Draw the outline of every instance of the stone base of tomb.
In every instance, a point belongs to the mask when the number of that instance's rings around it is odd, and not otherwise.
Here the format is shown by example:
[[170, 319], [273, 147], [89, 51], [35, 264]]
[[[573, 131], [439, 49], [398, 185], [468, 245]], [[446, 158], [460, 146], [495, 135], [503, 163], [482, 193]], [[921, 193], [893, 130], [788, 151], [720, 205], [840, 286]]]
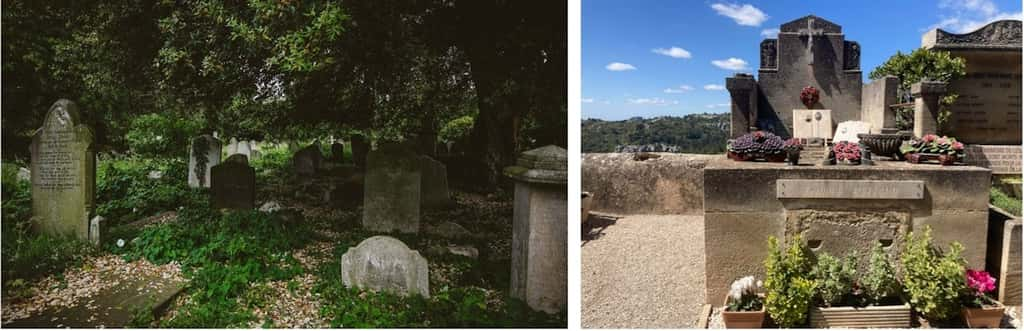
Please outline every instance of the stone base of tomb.
[[767, 254], [767, 238], [772, 235], [781, 239], [800, 234], [812, 250], [840, 256], [855, 252], [861, 257], [860, 268], [866, 267], [866, 252], [878, 241], [888, 248], [891, 256], [898, 257], [905, 234], [930, 226], [936, 243], [944, 248], [954, 240], [966, 247], [963, 255], [972, 269], [985, 267], [989, 188], [991, 184], [991, 170], [970, 166], [946, 166], [897, 162], [878, 162], [873, 166], [850, 167], [813, 165], [788, 166], [780, 163], [735, 162], [722, 157], [709, 161], [703, 171], [703, 187], [705, 223], [706, 300], [723, 297], [734, 280], [749, 275], [763, 277], [763, 262]]

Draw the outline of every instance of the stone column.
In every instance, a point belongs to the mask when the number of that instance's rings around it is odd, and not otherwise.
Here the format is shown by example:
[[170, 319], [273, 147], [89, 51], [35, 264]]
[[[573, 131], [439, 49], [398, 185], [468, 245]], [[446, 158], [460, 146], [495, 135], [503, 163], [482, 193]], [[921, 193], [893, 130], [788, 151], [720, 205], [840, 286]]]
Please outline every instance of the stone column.
[[726, 78], [726, 87], [730, 93], [731, 105], [731, 138], [736, 138], [750, 132], [757, 130], [757, 83], [751, 75], [747, 74], [736, 74], [734, 77]]
[[889, 107], [898, 102], [897, 89], [900, 81], [898, 77], [892, 76], [887, 76], [880, 79], [872, 81], [862, 87], [862, 107], [861, 120], [871, 124], [871, 133], [881, 133], [883, 128], [896, 128], [896, 122], [895, 113]]
[[933, 134], [937, 133], [938, 125], [937, 121], [939, 110], [939, 98], [946, 93], [947, 83], [934, 81], [922, 81], [911, 86], [911, 94], [914, 99], [914, 135], [920, 138], [927, 134]]
[[514, 166], [505, 167], [504, 174], [515, 181], [515, 192], [511, 268], [511, 296], [524, 300], [533, 309], [553, 313], [567, 308], [567, 154], [565, 149], [552, 145], [522, 153]]

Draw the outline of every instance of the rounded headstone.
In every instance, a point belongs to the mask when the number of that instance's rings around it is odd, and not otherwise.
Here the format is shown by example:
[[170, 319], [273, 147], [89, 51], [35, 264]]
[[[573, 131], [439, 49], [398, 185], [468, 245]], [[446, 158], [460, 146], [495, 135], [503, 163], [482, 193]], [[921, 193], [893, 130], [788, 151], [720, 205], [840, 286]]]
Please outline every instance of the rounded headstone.
[[409, 249], [402, 241], [388, 236], [374, 236], [363, 241], [357, 246], [349, 249], [342, 257], [342, 280], [346, 286], [390, 292], [403, 295], [417, 294], [423, 297], [429, 297], [429, 273], [427, 260], [420, 255], [417, 251]]

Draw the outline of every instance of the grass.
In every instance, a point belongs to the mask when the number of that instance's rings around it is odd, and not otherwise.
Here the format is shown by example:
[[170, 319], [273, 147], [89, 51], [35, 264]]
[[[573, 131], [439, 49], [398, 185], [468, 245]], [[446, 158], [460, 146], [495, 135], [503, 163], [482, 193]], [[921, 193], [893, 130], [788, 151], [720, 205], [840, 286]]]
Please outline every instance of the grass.
[[1015, 216], [1021, 216], [1022, 203], [1021, 199], [1014, 198], [996, 187], [992, 187], [990, 190], [990, 203], [995, 206]]

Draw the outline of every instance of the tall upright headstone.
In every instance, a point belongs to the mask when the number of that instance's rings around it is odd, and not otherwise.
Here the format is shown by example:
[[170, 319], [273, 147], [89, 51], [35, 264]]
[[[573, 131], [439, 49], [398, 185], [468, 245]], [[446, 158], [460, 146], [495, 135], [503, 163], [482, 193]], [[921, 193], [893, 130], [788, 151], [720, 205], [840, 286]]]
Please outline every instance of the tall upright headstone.
[[353, 162], [357, 167], [361, 168], [365, 167], [367, 154], [370, 149], [369, 143], [363, 135], [357, 134], [352, 134], [350, 138], [351, 147]]
[[236, 154], [240, 154], [245, 155], [249, 160], [253, 159], [252, 153], [252, 149], [249, 141], [242, 140], [244, 141], [239, 141], [237, 144]]
[[43, 124], [33, 137], [31, 145], [31, 178], [33, 225], [36, 231], [52, 235], [69, 235], [82, 240], [90, 239], [89, 224], [95, 205], [95, 156], [93, 148], [93, 137], [90, 128], [82, 122], [79, 111], [75, 103], [65, 99], [61, 99], [54, 103], [47, 114]]
[[418, 163], [422, 161], [412, 148], [404, 144], [385, 143], [367, 155], [364, 185], [364, 200], [362, 224], [368, 230], [382, 232], [398, 231], [405, 233], [415, 233], [419, 231], [421, 195], [421, 171]]
[[424, 154], [420, 163], [421, 175], [421, 202], [423, 207], [431, 208], [448, 206], [451, 202], [448, 186], [447, 175], [447, 170], [446, 165]]
[[255, 208], [255, 169], [248, 165], [248, 158], [241, 154], [236, 154], [230, 156], [223, 162], [211, 168], [211, 197], [213, 207], [245, 210]]
[[524, 300], [531, 308], [551, 313], [567, 308], [567, 237], [568, 233], [567, 200], [567, 154], [564, 148], [550, 145], [522, 153], [514, 166], [505, 167], [504, 174], [515, 181], [511, 273], [511, 296]]
[[922, 48], [938, 51], [948, 51], [951, 56], [961, 57], [966, 60], [966, 76], [949, 81], [948, 92], [959, 95], [955, 103], [949, 107], [951, 112], [948, 133], [966, 144], [999, 145], [1022, 145], [1021, 105], [1022, 71], [1022, 22], [1017, 20], [1002, 20], [993, 22], [969, 33], [955, 34], [939, 29], [930, 30], [922, 36]]
[[332, 161], [340, 163], [344, 161], [344, 149], [345, 151], [344, 144], [339, 140], [331, 143], [331, 159]]
[[[760, 45], [760, 66], [755, 87], [747, 90], [757, 90], [756, 96], [752, 93], [733, 93], [733, 112], [750, 112], [750, 115], [734, 114], [734, 118], [753, 118], [757, 129], [769, 131], [784, 137], [791, 137], [793, 129], [793, 110], [806, 108], [800, 100], [801, 89], [807, 86], [813, 86], [821, 92], [819, 101], [815, 108], [831, 109], [833, 122], [860, 120], [861, 106], [862, 73], [860, 67], [860, 44], [846, 40], [840, 26], [816, 16], [809, 15], [781, 25], [778, 37], [774, 39], [765, 39]], [[756, 97], [755, 108], [747, 110], [747, 105], [751, 104], [752, 96]], [[726, 80], [737, 87], [734, 77]], [[733, 136], [738, 132], [733, 127]]]
[[220, 140], [210, 135], [202, 135], [192, 139], [189, 154], [188, 183], [190, 187], [210, 187], [211, 168], [221, 162], [221, 150], [222, 146]]
[[292, 160], [294, 172], [301, 176], [311, 176], [316, 174], [321, 167], [323, 161], [323, 157], [318, 144], [313, 144], [303, 148], [294, 154]]

